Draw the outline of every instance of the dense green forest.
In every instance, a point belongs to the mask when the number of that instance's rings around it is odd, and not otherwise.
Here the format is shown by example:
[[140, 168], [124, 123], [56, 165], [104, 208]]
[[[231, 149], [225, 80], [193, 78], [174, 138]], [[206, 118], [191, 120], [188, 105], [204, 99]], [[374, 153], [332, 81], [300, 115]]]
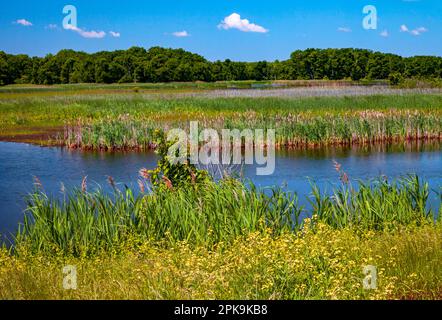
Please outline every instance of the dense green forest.
[[119, 83], [142, 82], [199, 81], [259, 80], [292, 80], [301, 79], [305, 80], [322, 79], [338, 80], [345, 79], [359, 80], [364, 79], [384, 79], [417, 78], [442, 78], [442, 57], [420, 56], [405, 58], [392, 54], [388, 54], [361, 49], [310, 49], [292, 52], [290, 59], [283, 61], [236, 62], [229, 60], [212, 62], [199, 55], [188, 52], [182, 49], [168, 49], [154, 46], [148, 50], [138, 47], [133, 47], [127, 50], [121, 50], [110, 52], [103, 51], [92, 54], [70, 50], [63, 50], [54, 55], [50, 54], [45, 57], [30, 57], [26, 55], [11, 55], [0, 51], [0, 85], [19, 83], [48, 84], [73, 83]]

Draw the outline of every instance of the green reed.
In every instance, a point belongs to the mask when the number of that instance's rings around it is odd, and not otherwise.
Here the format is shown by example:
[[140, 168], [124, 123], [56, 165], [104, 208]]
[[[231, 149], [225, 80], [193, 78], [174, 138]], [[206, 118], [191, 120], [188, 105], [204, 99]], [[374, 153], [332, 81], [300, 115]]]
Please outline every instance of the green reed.
[[[347, 143], [356, 143], [394, 139], [421, 139], [430, 138], [439, 139], [442, 131], [442, 95], [416, 92], [412, 91], [398, 94], [359, 96], [345, 96], [345, 88], [342, 96], [312, 97], [306, 92], [294, 97], [227, 97], [217, 91], [207, 91], [204, 96], [181, 95], [177, 93], [165, 94], [95, 94], [89, 93], [73, 95], [37, 96], [32, 95], [9, 98], [0, 94], [0, 134], [15, 134], [26, 133], [38, 128], [60, 128], [60, 135], [56, 143], [99, 148], [119, 148], [131, 146], [142, 147], [149, 143], [150, 131], [157, 128], [163, 129], [188, 126], [189, 121], [199, 121], [202, 127], [221, 128], [273, 128], [277, 130], [277, 140], [280, 145]], [[334, 94], [341, 89], [329, 89]]]
[[[202, 118], [199, 122], [200, 128], [214, 128], [220, 131], [225, 128], [232, 129], [276, 129], [276, 146], [283, 147], [318, 145], [344, 144], [348, 145], [366, 143], [411, 141], [424, 140], [440, 140], [442, 136], [442, 117], [430, 114], [403, 112], [392, 113], [370, 112], [365, 112], [359, 114], [315, 116], [304, 115], [284, 114], [272, 117], [259, 114], [239, 114], [234, 117], [221, 119]], [[73, 147], [87, 149], [146, 149], [152, 147], [154, 129], [182, 128], [187, 130], [188, 123], [181, 120], [173, 120], [165, 122], [148, 120], [144, 121], [137, 120], [130, 117], [102, 120], [94, 123], [67, 127], [59, 143]]]
[[440, 215], [427, 206], [430, 193], [429, 185], [416, 176], [407, 176], [394, 183], [389, 183], [384, 177], [369, 184], [360, 180], [354, 189], [349, 181], [344, 183], [341, 188], [334, 189], [331, 196], [323, 195], [317, 186], [312, 185], [312, 195], [310, 201], [313, 211], [320, 221], [324, 221], [329, 225], [336, 228], [355, 227], [374, 230], [387, 230], [392, 229], [399, 225], [408, 225], [413, 224], [418, 225], [441, 219]]
[[354, 187], [347, 183], [334, 190], [332, 195], [321, 193], [316, 185], [312, 185], [311, 209], [306, 210], [298, 203], [297, 196], [279, 189], [269, 190], [259, 190], [251, 184], [246, 185], [230, 178], [217, 182], [208, 182], [201, 188], [185, 188], [135, 195], [131, 189], [119, 190], [114, 186], [114, 193], [106, 193], [102, 191], [88, 192], [84, 188], [65, 195], [63, 200], [56, 200], [37, 190], [30, 195], [25, 220], [17, 235], [16, 246], [26, 245], [36, 252], [59, 252], [77, 255], [93, 254], [102, 251], [114, 252], [129, 241], [153, 241], [167, 245], [182, 241], [195, 245], [211, 247], [220, 243], [231, 242], [239, 236], [254, 232], [271, 232], [275, 234], [301, 231], [303, 226], [302, 217], [314, 216], [313, 221], [321, 221], [335, 228], [354, 228], [362, 230], [392, 230], [400, 226], [420, 225], [441, 220], [441, 215], [428, 207], [429, 187], [417, 177], [405, 177], [394, 183], [381, 180], [368, 184], [361, 181]]
[[270, 197], [253, 187], [248, 189], [241, 183], [230, 179], [218, 183], [207, 183], [201, 191], [190, 188], [182, 188], [178, 190], [158, 192], [153, 194], [134, 196], [132, 190], [128, 189], [121, 191], [115, 188], [112, 194], [99, 191], [90, 193], [83, 190], [76, 190], [66, 195], [63, 201], [56, 201], [39, 191], [30, 195], [28, 208], [24, 223], [17, 236], [17, 243], [25, 242], [30, 244], [35, 251], [60, 250], [74, 254], [104, 250], [113, 250], [133, 236], [139, 239], [171, 242], [186, 241], [196, 244], [212, 245], [222, 241], [230, 241], [241, 234], [270, 228], [276, 233], [296, 226], [302, 208], [298, 206], [296, 197], [275, 189]]

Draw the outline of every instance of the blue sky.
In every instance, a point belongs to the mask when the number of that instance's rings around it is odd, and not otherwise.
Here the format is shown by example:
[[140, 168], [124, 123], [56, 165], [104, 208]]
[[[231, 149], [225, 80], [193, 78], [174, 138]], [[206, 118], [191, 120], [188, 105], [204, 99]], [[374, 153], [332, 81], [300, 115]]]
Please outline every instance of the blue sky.
[[[8, 53], [22, 53], [41, 56], [67, 48], [89, 52], [105, 50], [126, 49], [132, 46], [141, 46], [147, 48], [154, 46], [181, 48], [200, 54], [211, 60], [224, 59], [247, 61], [287, 59], [292, 51], [311, 47], [320, 48], [356, 47], [395, 53], [405, 56], [418, 55], [442, 55], [442, 0], [283, 0], [266, 1], [256, 0], [128, 0], [122, 1], [86, 0], [8, 1], [0, 3], [0, 49]], [[76, 30], [67, 30], [62, 27], [64, 16], [62, 10], [65, 5], [73, 5], [77, 8], [78, 24]], [[362, 25], [364, 17], [362, 10], [365, 5], [374, 5], [377, 10], [377, 30], [365, 30]]]

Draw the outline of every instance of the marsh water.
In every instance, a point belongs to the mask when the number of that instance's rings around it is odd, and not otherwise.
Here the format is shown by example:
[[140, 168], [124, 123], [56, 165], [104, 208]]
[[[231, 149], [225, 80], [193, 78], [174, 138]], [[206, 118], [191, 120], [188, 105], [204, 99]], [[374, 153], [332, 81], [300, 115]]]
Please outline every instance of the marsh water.
[[[33, 180], [36, 176], [41, 182], [45, 191], [52, 197], [62, 197], [61, 188], [62, 182], [66, 189], [80, 186], [83, 177], [87, 176], [89, 190], [100, 187], [106, 190], [110, 189], [107, 183], [107, 177], [112, 176], [122, 189], [126, 185], [136, 190], [139, 169], [144, 167], [150, 169], [156, 166], [156, 156], [153, 152], [139, 153], [122, 153], [84, 152], [55, 147], [41, 147], [27, 144], [0, 142], [0, 234], [7, 236], [14, 233], [23, 217], [23, 211], [26, 206], [25, 198], [33, 189]], [[433, 190], [440, 190], [442, 183], [442, 142], [419, 144], [381, 145], [358, 147], [333, 147], [313, 149], [276, 151], [276, 170], [271, 176], [257, 176], [254, 165], [241, 167], [242, 175], [260, 187], [282, 187], [286, 190], [297, 192], [301, 204], [308, 204], [307, 198], [311, 190], [309, 180], [314, 180], [321, 188], [330, 190], [332, 186], [339, 184], [339, 177], [333, 166], [333, 160], [339, 162], [352, 181], [359, 179], [368, 180], [377, 178], [384, 175], [392, 180], [407, 174], [416, 174], [427, 181]], [[440, 201], [437, 194], [433, 191], [430, 201], [431, 205], [437, 207]]]

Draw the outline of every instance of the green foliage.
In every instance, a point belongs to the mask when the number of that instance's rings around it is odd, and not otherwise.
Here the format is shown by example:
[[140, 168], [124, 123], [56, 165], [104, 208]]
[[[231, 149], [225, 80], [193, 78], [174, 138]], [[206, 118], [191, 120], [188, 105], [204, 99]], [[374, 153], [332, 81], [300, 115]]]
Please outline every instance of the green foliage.
[[240, 236], [255, 232], [270, 231], [273, 235], [304, 230], [301, 218], [306, 215], [314, 215], [313, 223], [323, 223], [335, 229], [350, 228], [361, 231], [387, 231], [400, 230], [404, 227], [416, 227], [441, 221], [442, 216], [428, 207], [429, 187], [416, 177], [408, 177], [393, 183], [382, 181], [369, 185], [361, 181], [354, 189], [348, 186], [333, 190], [332, 196], [320, 192], [316, 186], [312, 186], [312, 209], [307, 212], [298, 203], [296, 195], [278, 189], [268, 190], [259, 190], [253, 185], [247, 186], [239, 181], [229, 178], [216, 182], [201, 182], [201, 188], [155, 188], [152, 193], [135, 196], [131, 190], [120, 191], [112, 184], [115, 193], [111, 194], [100, 191], [89, 193], [83, 188], [65, 196], [61, 201], [51, 199], [38, 189], [30, 196], [24, 223], [17, 236], [16, 242], [17, 248], [24, 244], [34, 252], [59, 252], [80, 256], [105, 251], [115, 252], [130, 239], [151, 240], [170, 246], [183, 240], [193, 245], [210, 247], [222, 243], [230, 243]]
[[[206, 171], [197, 169], [195, 165], [190, 163], [190, 159], [187, 159], [186, 163], [173, 163], [169, 156], [169, 151], [175, 142], [176, 141], [168, 141], [164, 132], [160, 130], [155, 130], [154, 135], [154, 143], [157, 147], [155, 151], [159, 157], [156, 169], [149, 171], [150, 181], [155, 190], [159, 192], [166, 189], [173, 190], [177, 188], [193, 188], [204, 187], [206, 183], [210, 182], [212, 180]], [[176, 155], [178, 158], [178, 149]]]
[[29, 196], [28, 210], [15, 242], [17, 246], [28, 244], [33, 251], [62, 252], [79, 256], [105, 251], [110, 252], [119, 248], [133, 237], [146, 240], [162, 241], [169, 245], [183, 240], [196, 245], [212, 246], [221, 242], [230, 242], [244, 233], [263, 231], [267, 228], [278, 234], [285, 230], [289, 231], [294, 227], [302, 209], [297, 205], [296, 198], [286, 194], [280, 190], [274, 190], [271, 196], [253, 187], [249, 188], [234, 179], [227, 179], [218, 183], [212, 182], [201, 183], [201, 188], [180, 188], [170, 189], [161, 187], [154, 189], [152, 193], [135, 196], [131, 190], [120, 191], [113, 185], [115, 193], [111, 194], [100, 191], [90, 193], [83, 189], [65, 195], [62, 201], [51, 199], [39, 189]]
[[401, 225], [421, 225], [441, 218], [438, 213], [427, 208], [428, 197], [430, 193], [428, 183], [424, 183], [416, 176], [409, 176], [403, 178], [396, 183], [391, 183], [383, 178], [370, 184], [360, 181], [355, 189], [345, 180], [341, 188], [334, 190], [331, 197], [321, 193], [315, 185], [312, 186], [312, 197], [311, 202], [313, 210], [320, 220], [335, 228], [355, 227], [372, 230], [389, 230], [394, 229]]
[[170, 49], [153, 47], [148, 50], [138, 47], [133, 47], [127, 50], [119, 50], [111, 52], [99, 52], [92, 54], [70, 50], [63, 50], [55, 55], [50, 54], [43, 58], [31, 58], [25, 55], [11, 55], [0, 52], [0, 85], [16, 83], [51, 84], [62, 83], [119, 83], [142, 82], [222, 81], [243, 80], [304, 80], [327, 79], [333, 80], [350, 79], [354, 80], [369, 79], [388, 79], [391, 74], [401, 73], [407, 78], [442, 78], [442, 57], [422, 56], [406, 58], [395, 55], [360, 49], [315, 49], [299, 50], [292, 53], [291, 58], [285, 61], [234, 62], [230, 60], [210, 62], [199, 55], [179, 49]]
[[396, 86], [402, 83], [403, 82], [403, 78], [401, 74], [397, 72], [396, 72], [389, 74], [389, 78], [390, 84]]
[[[95, 85], [64, 85], [53, 88], [42, 88], [14, 86], [0, 89], [0, 120], [3, 126], [0, 131], [11, 135], [29, 128], [65, 127], [65, 132], [61, 129], [58, 139], [54, 138], [51, 143], [66, 145], [72, 148], [111, 150], [149, 150], [153, 148], [154, 139], [153, 134], [156, 129], [179, 128], [187, 130], [189, 121], [198, 121], [201, 127], [218, 129], [275, 129], [277, 147], [343, 144], [366, 144], [380, 142], [396, 142], [424, 140], [438, 140], [442, 131], [442, 98], [440, 94], [422, 94], [417, 91], [395, 94], [395, 89], [382, 90], [366, 88], [360, 90], [363, 96], [325, 97], [302, 97], [294, 99], [289, 97], [260, 97], [267, 90], [255, 90], [257, 97], [218, 97], [219, 91], [206, 91], [199, 97], [183, 97], [173, 94], [174, 87], [189, 88], [187, 84], [150, 84], [97, 86], [97, 92], [91, 93]], [[155, 95], [159, 92], [171, 92], [168, 99]], [[340, 89], [320, 89], [327, 93], [338, 94]], [[103, 94], [101, 90], [109, 90], [112, 94]], [[229, 85], [229, 83], [218, 83], [213, 86]], [[192, 84], [191, 88], [199, 88], [200, 84]], [[349, 88], [342, 88], [343, 95]], [[124, 92], [114, 94], [118, 89]], [[148, 90], [153, 90], [154, 94], [149, 94]], [[235, 86], [244, 85], [234, 82]]]
[[[161, 146], [161, 142], [156, 144], [153, 135], [154, 130], [169, 127], [186, 129], [187, 119], [192, 119], [192, 114], [197, 114], [199, 105], [206, 105], [205, 117], [199, 123], [205, 127], [209, 127], [220, 131], [225, 128], [234, 128], [240, 130], [251, 128], [268, 129], [275, 129], [277, 147], [343, 144], [365, 144], [381, 142], [398, 142], [402, 141], [439, 139], [439, 135], [442, 129], [442, 119], [437, 112], [417, 111], [418, 104], [413, 104], [413, 110], [399, 110], [392, 107], [389, 111], [381, 110], [372, 110], [371, 105], [379, 107], [383, 99], [371, 98], [370, 103], [366, 103], [367, 110], [362, 109], [351, 113], [339, 108], [335, 111], [328, 107], [333, 106], [329, 99], [323, 99], [316, 102], [308, 101], [319, 107], [310, 107], [315, 113], [303, 111], [303, 107], [290, 109], [287, 103], [287, 109], [278, 110], [277, 106], [272, 110], [273, 101], [261, 102], [254, 102], [255, 108], [253, 115], [249, 115], [250, 109], [241, 110], [242, 106], [249, 107], [248, 100], [242, 100], [235, 104], [237, 111], [233, 114], [229, 112], [230, 103], [223, 107], [220, 100], [213, 102], [213, 114], [209, 107], [212, 103], [197, 101], [188, 106], [187, 111], [181, 111], [180, 116], [175, 120], [164, 103], [164, 114], [157, 108], [154, 116], [158, 121], [133, 119], [117, 120], [110, 119], [72, 127], [66, 134], [61, 144], [72, 145], [84, 149], [148, 149], [156, 145]], [[402, 99], [406, 104], [414, 103], [414, 99], [410, 96], [390, 98], [397, 103]], [[358, 100], [352, 99], [352, 108], [357, 109]], [[422, 96], [419, 102], [424, 106], [428, 106]], [[268, 108], [263, 111], [259, 108], [261, 103]], [[179, 103], [171, 103], [176, 109]], [[223, 122], [219, 122], [218, 118], [224, 118]], [[326, 104], [320, 106], [321, 101]]]
[[[442, 224], [426, 225], [414, 228], [405, 228], [396, 232], [360, 232], [351, 228], [335, 229], [320, 222], [312, 228], [306, 227], [302, 233], [283, 233], [279, 235], [272, 234], [271, 230], [239, 236], [232, 242], [219, 244], [213, 248], [194, 247], [185, 242], [166, 247], [159, 244], [135, 238], [121, 245], [121, 251], [116, 254], [106, 252], [90, 257], [74, 257], [62, 253], [52, 254], [43, 252], [33, 253], [23, 246], [18, 255], [0, 249], [0, 299], [57, 300], [137, 299], [146, 300], [170, 299], [181, 300], [230, 300], [288, 300], [293, 299], [322, 300], [326, 299], [403, 300], [440, 300], [442, 277]], [[61, 270], [67, 265], [77, 266], [78, 286], [76, 290], [65, 290], [62, 285], [65, 275]], [[377, 266], [377, 290], [365, 290], [361, 282], [366, 276], [362, 271], [366, 265]]]

